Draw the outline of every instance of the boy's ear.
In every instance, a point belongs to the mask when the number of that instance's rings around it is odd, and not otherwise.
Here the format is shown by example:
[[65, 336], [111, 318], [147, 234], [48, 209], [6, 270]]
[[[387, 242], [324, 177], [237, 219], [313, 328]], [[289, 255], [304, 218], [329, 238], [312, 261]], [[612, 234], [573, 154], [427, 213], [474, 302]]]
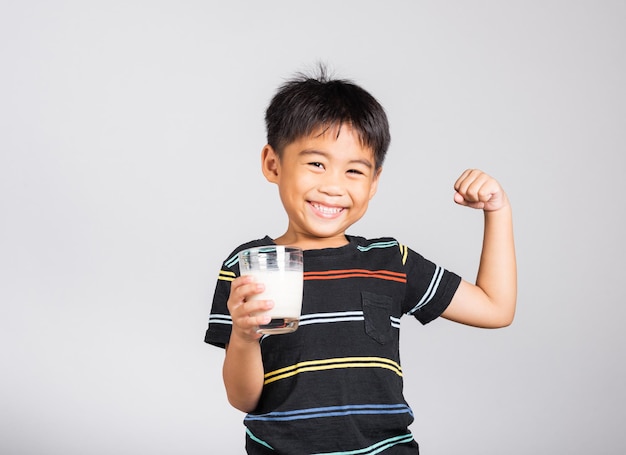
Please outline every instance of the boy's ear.
[[277, 154], [273, 148], [268, 144], [264, 146], [261, 155], [262, 167], [262, 171], [267, 180], [272, 183], [277, 183], [278, 179], [280, 162]]

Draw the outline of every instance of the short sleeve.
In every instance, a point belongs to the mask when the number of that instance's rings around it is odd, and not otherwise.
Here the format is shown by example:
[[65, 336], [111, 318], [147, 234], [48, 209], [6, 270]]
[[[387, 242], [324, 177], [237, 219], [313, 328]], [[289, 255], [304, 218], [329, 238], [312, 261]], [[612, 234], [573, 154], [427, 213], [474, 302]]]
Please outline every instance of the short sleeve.
[[232, 320], [227, 305], [230, 294], [231, 286], [232, 281], [240, 275], [238, 260], [238, 252], [244, 249], [264, 245], [273, 244], [272, 238], [265, 236], [264, 238], [252, 241], [241, 245], [232, 252], [229, 257], [223, 263], [219, 273], [209, 317], [208, 327], [205, 333], [204, 341], [209, 344], [219, 347], [224, 348], [229, 341], [232, 329]]
[[237, 276], [233, 270], [223, 266], [219, 274], [210, 311], [208, 328], [205, 334], [205, 342], [218, 347], [224, 348], [229, 341], [232, 328], [232, 319], [228, 310], [227, 304], [230, 293], [230, 284]]
[[406, 260], [407, 280], [407, 289], [403, 306], [403, 312], [416, 318], [423, 324], [427, 324], [440, 316], [449, 305], [461, 281], [461, 277], [443, 268], [420, 255], [409, 248]]
[[209, 316], [209, 323], [205, 335], [205, 342], [218, 347], [224, 348], [229, 341], [232, 328], [232, 321], [227, 307], [227, 303], [230, 291], [230, 282], [223, 280], [221, 277], [223, 270], [222, 270], [218, 279], [214, 295], [213, 302]]

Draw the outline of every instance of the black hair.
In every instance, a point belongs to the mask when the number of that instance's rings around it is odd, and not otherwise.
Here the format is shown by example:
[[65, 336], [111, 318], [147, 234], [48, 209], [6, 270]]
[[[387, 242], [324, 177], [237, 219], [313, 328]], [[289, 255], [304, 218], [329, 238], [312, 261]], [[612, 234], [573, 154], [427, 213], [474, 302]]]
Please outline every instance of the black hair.
[[267, 131], [267, 141], [280, 157], [285, 146], [303, 137], [311, 135], [321, 128], [325, 131], [332, 127], [340, 127], [344, 124], [348, 124], [356, 131], [363, 146], [371, 148], [374, 155], [376, 170], [382, 166], [390, 141], [390, 136], [388, 120], [384, 109], [373, 96], [350, 80], [329, 78], [325, 66], [320, 64], [317, 77], [299, 73], [282, 85], [271, 101], [266, 111], [265, 119]]

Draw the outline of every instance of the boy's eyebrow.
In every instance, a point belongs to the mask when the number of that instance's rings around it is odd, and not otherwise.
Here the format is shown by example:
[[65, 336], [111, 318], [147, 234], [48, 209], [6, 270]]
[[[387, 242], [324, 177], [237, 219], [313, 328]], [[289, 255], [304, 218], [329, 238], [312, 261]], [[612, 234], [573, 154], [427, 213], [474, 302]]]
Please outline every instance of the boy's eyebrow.
[[[329, 153], [313, 149], [306, 149], [299, 152], [300, 157], [301, 156], [320, 155], [327, 158], [331, 155]], [[371, 161], [366, 159], [358, 159], [354, 160], [350, 160], [349, 163], [361, 164], [371, 169], [373, 165]]]

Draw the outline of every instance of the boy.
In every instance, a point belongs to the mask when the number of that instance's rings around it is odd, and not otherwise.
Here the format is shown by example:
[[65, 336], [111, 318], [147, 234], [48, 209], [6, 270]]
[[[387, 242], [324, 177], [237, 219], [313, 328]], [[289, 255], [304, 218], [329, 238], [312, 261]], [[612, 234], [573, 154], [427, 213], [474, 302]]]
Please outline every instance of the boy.
[[[399, 357], [399, 330], [401, 315], [414, 315], [423, 325], [440, 316], [450, 320], [479, 327], [505, 327], [513, 321], [516, 298], [516, 271], [511, 209], [506, 195], [496, 180], [477, 170], [466, 170], [455, 183], [455, 203], [484, 210], [485, 225], [482, 254], [476, 284], [471, 284], [429, 261], [392, 238], [367, 239], [346, 234], [346, 230], [365, 214], [369, 201], [376, 192], [390, 139], [387, 118], [383, 108], [369, 93], [349, 81], [328, 79], [322, 71], [318, 79], [299, 76], [283, 85], [272, 100], [266, 112], [267, 144], [262, 151], [262, 171], [269, 182], [276, 184], [289, 219], [286, 233], [274, 239], [267, 237], [238, 246], [224, 263], [218, 280], [205, 341], [226, 349], [222, 375], [230, 404], [245, 413], [246, 447], [249, 454], [418, 454], [418, 446], [408, 428], [414, 417], [402, 394], [402, 370]], [[262, 312], [272, 307], [272, 301], [254, 301], [249, 298], [263, 290], [263, 284], [239, 275], [236, 253], [245, 248], [271, 244], [298, 246], [304, 250], [305, 278], [301, 325], [295, 333], [260, 337], [255, 328], [270, 321]]]

